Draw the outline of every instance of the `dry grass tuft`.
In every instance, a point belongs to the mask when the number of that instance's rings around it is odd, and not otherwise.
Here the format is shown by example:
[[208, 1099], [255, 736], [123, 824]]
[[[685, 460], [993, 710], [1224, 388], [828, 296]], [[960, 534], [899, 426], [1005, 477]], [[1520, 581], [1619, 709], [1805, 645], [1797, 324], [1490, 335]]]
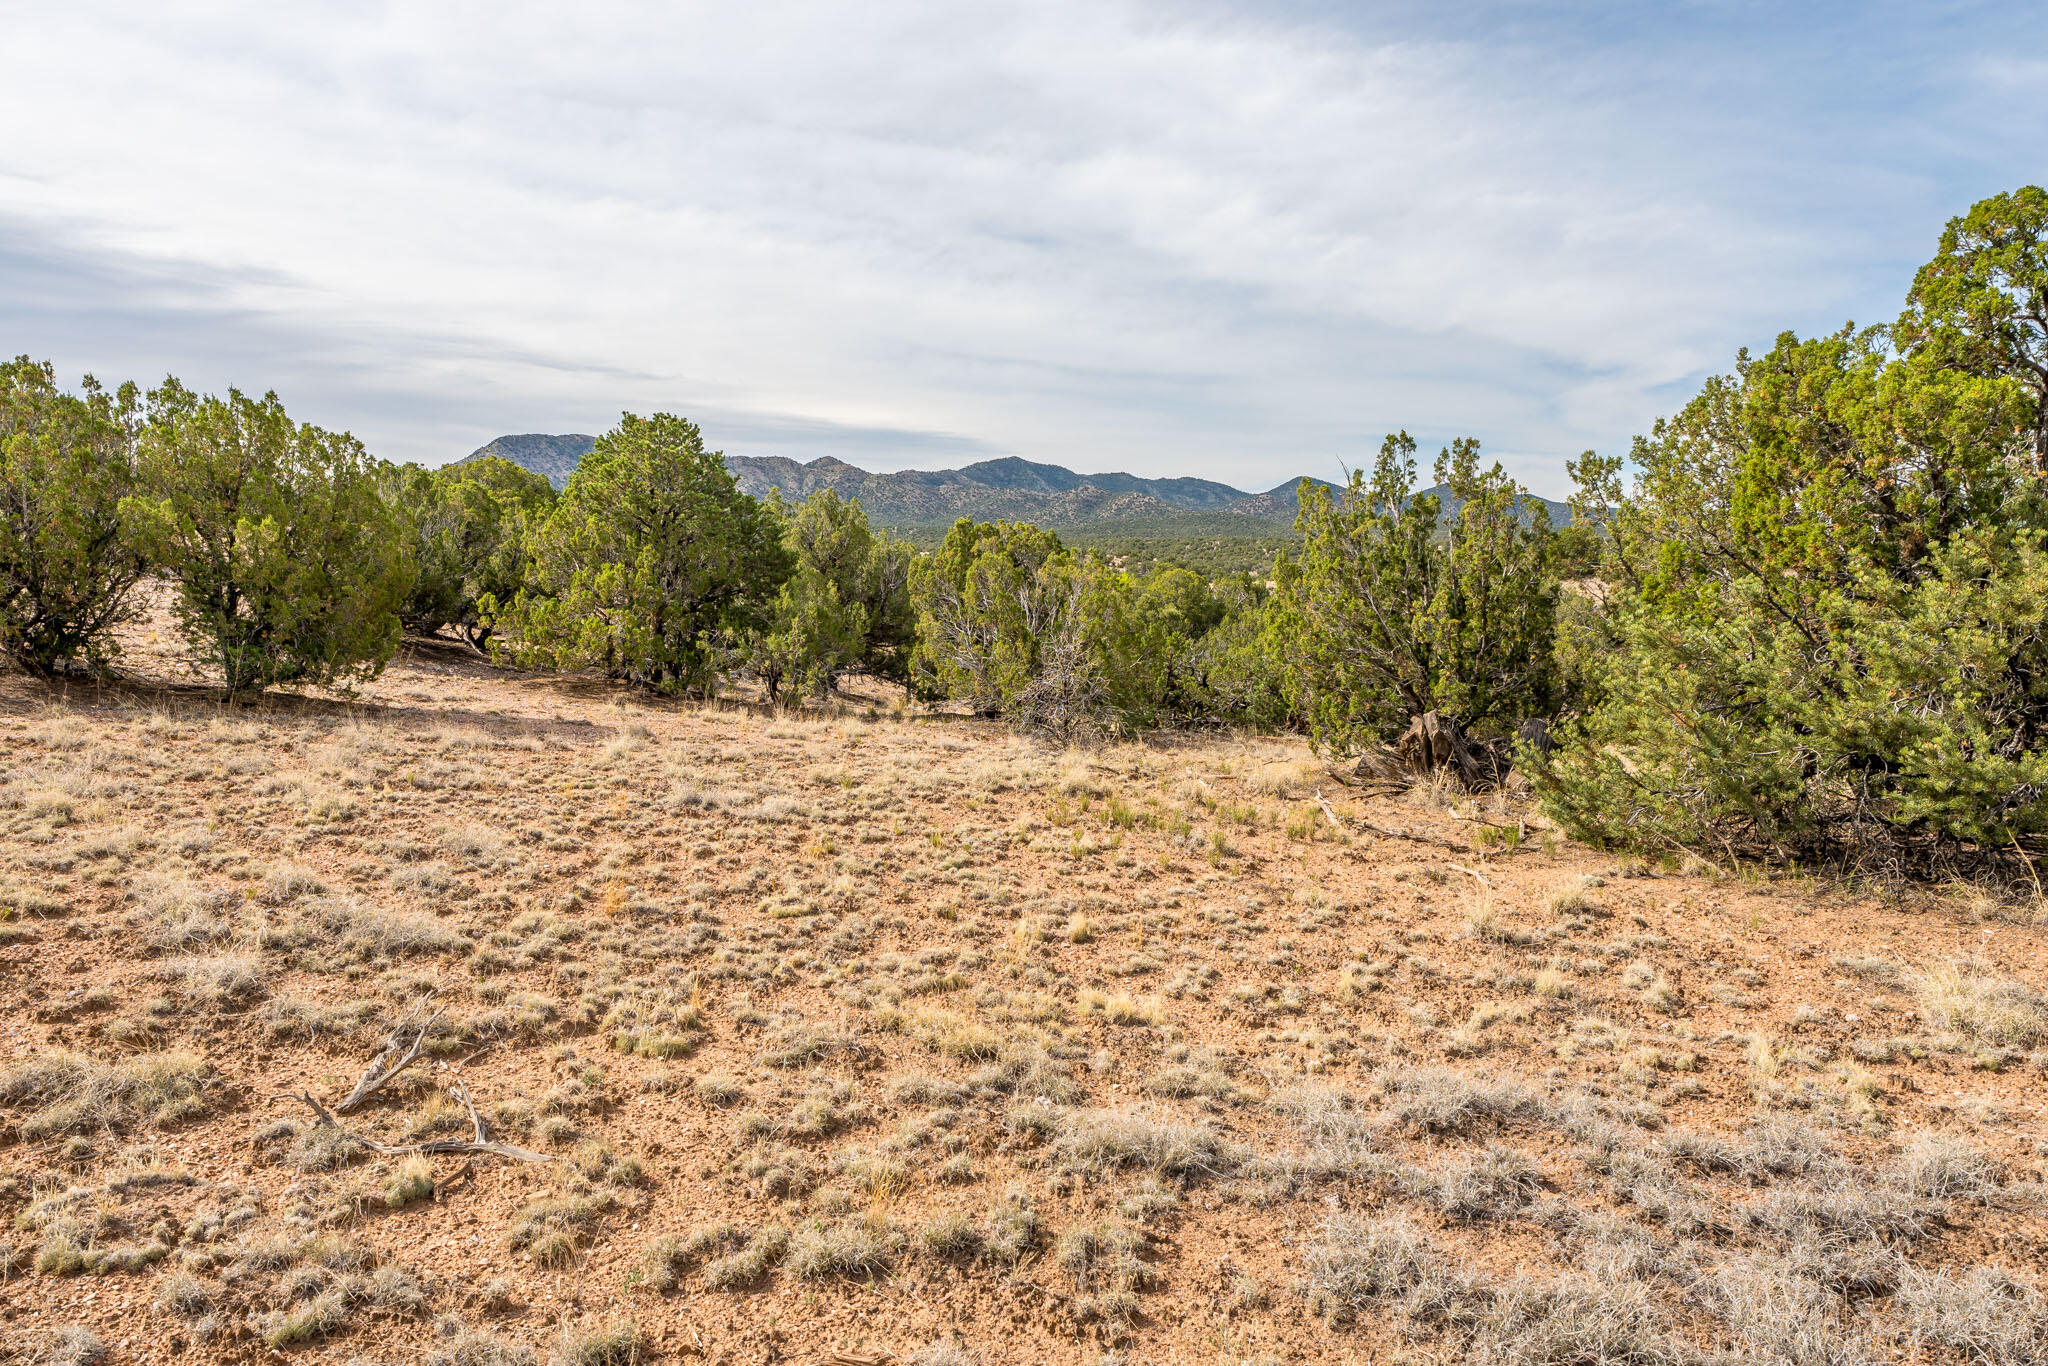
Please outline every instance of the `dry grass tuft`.
[[805, 1280], [818, 1280], [838, 1275], [873, 1280], [887, 1273], [906, 1247], [907, 1237], [893, 1225], [878, 1219], [846, 1219], [829, 1223], [818, 1220], [797, 1230], [790, 1239], [784, 1264], [791, 1273]]
[[2002, 1047], [2027, 1048], [2048, 1040], [2048, 997], [2016, 980], [1993, 978], [1968, 971], [1963, 965], [1951, 963], [1932, 969], [1912, 983], [1921, 1008], [1933, 1024], [1958, 1031], [1978, 1041]]
[[635, 1366], [647, 1359], [645, 1346], [638, 1328], [630, 1323], [583, 1330], [565, 1330], [549, 1358], [550, 1366]]
[[1244, 1154], [1211, 1130], [1172, 1120], [1160, 1120], [1126, 1111], [1090, 1110], [1073, 1114], [1061, 1121], [1054, 1143], [1054, 1161], [1064, 1170], [1094, 1176], [1125, 1170], [1140, 1170], [1186, 1182], [1229, 1173], [1242, 1164]]
[[141, 1054], [109, 1064], [77, 1053], [55, 1053], [0, 1075], [0, 1104], [35, 1107], [20, 1125], [23, 1136], [31, 1138], [103, 1130], [123, 1133], [144, 1124], [168, 1125], [204, 1114], [203, 1090], [213, 1071], [195, 1054], [182, 1051]]

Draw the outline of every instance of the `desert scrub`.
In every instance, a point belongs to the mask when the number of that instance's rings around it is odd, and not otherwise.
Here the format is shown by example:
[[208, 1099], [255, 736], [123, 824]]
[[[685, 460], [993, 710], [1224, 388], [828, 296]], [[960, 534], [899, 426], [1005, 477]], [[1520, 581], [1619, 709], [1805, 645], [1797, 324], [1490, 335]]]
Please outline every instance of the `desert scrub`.
[[1083, 1014], [1097, 1016], [1120, 1026], [1154, 1028], [1165, 1022], [1166, 1016], [1163, 1007], [1155, 1000], [1140, 1000], [1121, 994], [1109, 994], [1085, 988], [1077, 997], [1077, 1006]]
[[138, 911], [133, 921], [148, 949], [157, 954], [185, 953], [232, 942], [240, 932], [238, 912], [244, 899], [232, 888], [203, 889], [182, 876], [152, 879], [138, 894]]
[[452, 1336], [426, 1354], [422, 1366], [535, 1366], [537, 1359], [535, 1352], [523, 1344], [514, 1343], [487, 1331], [465, 1330], [456, 1325]]
[[1932, 1024], [1961, 1033], [1978, 1042], [2002, 1047], [2027, 1048], [2048, 1040], [2048, 999], [2019, 981], [1995, 979], [1967, 971], [1963, 965], [1945, 964], [1919, 977], [1913, 984], [1919, 1004]]
[[1469, 1283], [1439, 1259], [1413, 1224], [1399, 1215], [1371, 1221], [1343, 1213], [1327, 1218], [1305, 1253], [1303, 1291], [1310, 1306], [1334, 1328], [1392, 1310], [1416, 1320], [1469, 1314], [1460, 1303], [1473, 1294]]
[[427, 1297], [415, 1278], [399, 1268], [385, 1265], [369, 1276], [351, 1273], [337, 1274], [315, 1265], [288, 1273], [278, 1288], [282, 1297], [300, 1302], [258, 1318], [257, 1329], [265, 1344], [275, 1349], [320, 1339], [352, 1326], [357, 1310], [364, 1311], [364, 1317], [415, 1317], [424, 1310]]
[[1145, 1089], [1152, 1094], [1175, 1098], [1201, 1097], [1226, 1102], [1244, 1101], [1250, 1098], [1230, 1076], [1230, 1062], [1206, 1048], [1178, 1045], [1166, 1053], [1168, 1064], [1145, 1081]]
[[1380, 1077], [1380, 1087], [1386, 1094], [1385, 1118], [1391, 1127], [1415, 1133], [1437, 1136], [1463, 1135], [1482, 1125], [1499, 1125], [1517, 1119], [1540, 1121], [1553, 1117], [1555, 1111], [1540, 1094], [1516, 1082], [1501, 1082], [1440, 1068], [1415, 1068], [1394, 1071]]
[[742, 1084], [728, 1073], [715, 1071], [702, 1074], [692, 1085], [692, 1090], [697, 1096], [711, 1104], [724, 1107], [733, 1105], [747, 1098], [747, 1092]]
[[1903, 1147], [1896, 1169], [1899, 1182], [1913, 1195], [1936, 1200], [1990, 1201], [2003, 1188], [2002, 1174], [1993, 1159], [1960, 1138], [1935, 1132], [1925, 1132], [1912, 1136]]
[[975, 1091], [1004, 1093], [1057, 1105], [1073, 1104], [1081, 1098], [1083, 1092], [1070, 1073], [1039, 1046], [1025, 1042], [1009, 1042], [1000, 1046], [993, 1063], [974, 1072], [969, 1084]]
[[33, 1108], [20, 1124], [22, 1137], [32, 1139], [99, 1130], [125, 1132], [142, 1125], [168, 1125], [205, 1113], [204, 1088], [213, 1076], [211, 1067], [195, 1054], [175, 1050], [141, 1054], [110, 1063], [75, 1053], [54, 1053], [0, 1075], [0, 1105]]
[[1062, 1118], [1053, 1147], [1053, 1160], [1061, 1170], [1094, 1177], [1118, 1170], [1140, 1170], [1185, 1181], [1228, 1173], [1239, 1165], [1243, 1154], [1212, 1131], [1172, 1120], [1158, 1120], [1128, 1111], [1088, 1110]]
[[916, 1234], [916, 1243], [926, 1254], [944, 1259], [971, 1260], [980, 1254], [984, 1245], [983, 1235], [972, 1216], [964, 1212], [954, 1212], [940, 1215], [920, 1227]]
[[1909, 1265], [1902, 1268], [1895, 1300], [1906, 1330], [1915, 1345], [1945, 1349], [1958, 1359], [1983, 1366], [2029, 1366], [2048, 1359], [2048, 1301], [2038, 1289], [2017, 1281], [1996, 1267], [1977, 1267], [1965, 1272], [1946, 1268], [1926, 1270]]
[[1520, 1151], [1495, 1145], [1476, 1157], [1455, 1163], [1444, 1172], [1431, 1198], [1450, 1219], [1467, 1222], [1510, 1218], [1525, 1209], [1541, 1191], [1541, 1179], [1535, 1164]]
[[154, 1304], [162, 1311], [180, 1318], [195, 1319], [207, 1314], [215, 1302], [221, 1287], [204, 1280], [188, 1271], [178, 1270], [163, 1278], [155, 1291]]
[[314, 972], [337, 972], [354, 966], [406, 957], [466, 951], [470, 942], [434, 915], [383, 910], [348, 896], [317, 896], [297, 903], [290, 917], [257, 931], [257, 942], [262, 949], [286, 952], [297, 967]]
[[788, 1270], [802, 1279], [817, 1280], [839, 1275], [873, 1280], [889, 1271], [908, 1241], [900, 1229], [880, 1218], [838, 1220], [833, 1222], [815, 1221], [800, 1228], [790, 1239], [785, 1264]]
[[1056, 1241], [1051, 1259], [1071, 1277], [1077, 1290], [1105, 1289], [1137, 1292], [1157, 1282], [1156, 1272], [1142, 1259], [1151, 1242], [1142, 1229], [1128, 1223], [1106, 1222], [1067, 1230]]
[[20, 1341], [24, 1351], [18, 1358], [10, 1354], [9, 1361], [19, 1360], [25, 1366], [96, 1366], [108, 1360], [108, 1350], [98, 1336], [90, 1329], [82, 1325], [71, 1325], [58, 1329], [28, 1334]]
[[987, 1213], [982, 1226], [983, 1253], [990, 1260], [1003, 1265], [1014, 1266], [1021, 1262], [1036, 1246], [1043, 1224], [1029, 1192], [1023, 1186], [1013, 1185]]
[[633, 1324], [606, 1326], [590, 1330], [571, 1330], [566, 1327], [549, 1358], [549, 1366], [635, 1366], [647, 1359], [639, 1331]]
[[712, 1256], [743, 1248], [748, 1243], [748, 1235], [740, 1225], [727, 1221], [699, 1227], [681, 1239], [670, 1237], [657, 1239], [642, 1254], [636, 1285], [655, 1292], [666, 1293], [677, 1288], [683, 1275], [692, 1267]]
[[769, 1033], [760, 1054], [760, 1061], [768, 1066], [784, 1069], [808, 1067], [828, 1057], [858, 1047], [852, 1035], [805, 1023], [789, 1023]]
[[788, 1229], [779, 1225], [770, 1225], [759, 1230], [738, 1250], [708, 1263], [704, 1268], [703, 1279], [707, 1288], [718, 1291], [741, 1290], [758, 1283], [783, 1258], [792, 1243]]
[[520, 1210], [508, 1231], [508, 1244], [514, 1251], [525, 1250], [536, 1264], [547, 1267], [563, 1266], [570, 1262], [599, 1219], [613, 1207], [614, 1199], [608, 1193], [592, 1196], [571, 1196], [534, 1202]]
[[382, 1193], [383, 1201], [388, 1208], [399, 1209], [415, 1203], [432, 1199], [437, 1188], [433, 1164], [424, 1155], [414, 1154], [404, 1158], [385, 1180]]

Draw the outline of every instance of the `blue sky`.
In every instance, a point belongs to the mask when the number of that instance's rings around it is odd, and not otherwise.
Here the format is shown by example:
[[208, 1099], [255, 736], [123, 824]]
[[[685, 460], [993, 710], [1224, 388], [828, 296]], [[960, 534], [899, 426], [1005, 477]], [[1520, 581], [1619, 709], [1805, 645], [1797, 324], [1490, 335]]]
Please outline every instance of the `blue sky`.
[[836, 455], [871, 468], [948, 465], [999, 454], [1260, 487], [1362, 461], [1395, 426], [1433, 444], [1471, 433], [1539, 493], [1565, 492], [1564, 460], [1584, 448], [1619, 449], [1746, 344], [1890, 317], [1945, 219], [1984, 195], [2048, 176], [2048, 7], [2016, 4], [1140, 4], [544, 5], [29, 5], [0, 0], [10, 77], [0, 94], [0, 326], [9, 350], [53, 359], [65, 374], [277, 389], [298, 416], [354, 431], [383, 456], [439, 463], [506, 431], [602, 431], [623, 408], [679, 410], [734, 454]]

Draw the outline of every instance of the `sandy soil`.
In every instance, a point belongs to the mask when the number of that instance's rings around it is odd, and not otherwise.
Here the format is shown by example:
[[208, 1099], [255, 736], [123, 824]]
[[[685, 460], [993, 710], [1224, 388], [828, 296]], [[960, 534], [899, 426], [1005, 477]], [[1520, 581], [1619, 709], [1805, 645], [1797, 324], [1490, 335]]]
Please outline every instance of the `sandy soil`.
[[[910, 716], [888, 696], [811, 719], [650, 701], [583, 679], [501, 673], [448, 642], [417, 642], [357, 699], [281, 696], [223, 709], [192, 679], [161, 623], [136, 638], [126, 686], [58, 691], [10, 674], [0, 688], [0, 1359], [62, 1360], [88, 1328], [114, 1362], [273, 1359], [608, 1361], [603, 1331], [631, 1326], [641, 1359], [724, 1362], [1003, 1361], [1366, 1361], [1387, 1357], [1649, 1361], [1640, 1345], [1768, 1360], [1768, 1335], [1816, 1322], [1881, 1359], [1962, 1359], [1898, 1267], [2041, 1273], [2046, 945], [2024, 915], [1953, 890], [1881, 895], [1810, 879], [1652, 868], [1563, 843], [1513, 796], [1359, 799], [1292, 740], [1202, 738], [1061, 754], [964, 718]], [[1432, 1318], [1408, 1285], [1360, 1287], [1359, 1238], [1410, 1228], [1464, 1306]], [[1633, 1345], [1574, 1356], [1529, 1336], [1564, 1327], [1561, 1295], [1591, 1287], [1634, 1298]], [[393, 1031], [423, 1056], [330, 1128], [297, 1093], [334, 1108]], [[384, 1154], [362, 1146], [473, 1138], [458, 1084], [500, 1141], [544, 1156]], [[1749, 1274], [1837, 1297], [1753, 1313], [1732, 1286]], [[1897, 1264], [1871, 1282], [1815, 1268], [1882, 1253]], [[1856, 1220], [1813, 1211], [1858, 1200]]]

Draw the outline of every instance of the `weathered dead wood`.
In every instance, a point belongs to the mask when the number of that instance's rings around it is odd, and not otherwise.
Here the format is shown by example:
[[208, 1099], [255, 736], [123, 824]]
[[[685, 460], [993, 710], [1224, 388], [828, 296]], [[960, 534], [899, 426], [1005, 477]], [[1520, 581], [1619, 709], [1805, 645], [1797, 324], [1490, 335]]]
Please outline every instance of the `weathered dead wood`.
[[[1434, 710], [1412, 718], [1407, 730], [1392, 746], [1380, 745], [1359, 755], [1349, 780], [1362, 784], [1404, 788], [1443, 772], [1451, 773], [1465, 788], [1475, 790], [1498, 785], [1505, 777], [1512, 755], [1512, 745], [1505, 742], [1476, 742], [1468, 738], [1454, 719]], [[1540, 746], [1548, 743], [1546, 727], [1540, 727], [1531, 743]]]
[[[469, 1140], [435, 1140], [399, 1145], [384, 1144], [351, 1132], [309, 1092], [285, 1093], [311, 1107], [321, 1125], [334, 1128], [367, 1149], [380, 1155], [488, 1154], [526, 1162], [544, 1163], [555, 1160], [549, 1155], [493, 1140], [487, 1125], [465, 1084], [448, 1063], [437, 1063], [434, 1069], [445, 1077], [444, 1090], [464, 1107], [472, 1123], [473, 1138]], [[392, 1035], [350, 1095], [336, 1110], [359, 1103], [415, 1060], [437, 1013], [419, 1026], [416, 1035], [408, 1045], [404, 1037], [407, 1026], [401, 1025]]]
[[1315, 795], [1315, 799], [1325, 817], [1333, 827], [1341, 832], [1344, 828], [1341, 821], [1331, 806], [1318, 791]]
[[1352, 778], [1359, 782], [1405, 788], [1413, 782], [1415, 776], [1407, 761], [1391, 747], [1380, 746], [1360, 754], [1352, 772]]
[[[306, 1104], [315, 1112], [320, 1124], [334, 1128], [372, 1152], [385, 1156], [451, 1154], [489, 1154], [526, 1162], [543, 1163], [555, 1161], [552, 1156], [481, 1137], [473, 1141], [453, 1140], [438, 1140], [396, 1145], [384, 1144], [351, 1132], [309, 1093], [284, 1093]], [[487, 1134], [482, 1120], [470, 1106], [477, 1133]]]
[[[1354, 815], [1352, 822], [1364, 831], [1389, 838], [1394, 838], [1464, 853], [1472, 852], [1470, 847], [1430, 835], [1420, 834], [1393, 827], [1382, 826]], [[1343, 823], [1321, 793], [1317, 792], [1314, 797], [1327, 818], [1340, 829], [1344, 828]]]
[[1408, 730], [1395, 745], [1396, 751], [1412, 772], [1424, 776], [1447, 770], [1454, 772], [1467, 788], [1476, 787], [1486, 778], [1481, 765], [1456, 722], [1436, 711], [1430, 711], [1412, 719]]
[[402, 1022], [393, 1028], [382, 1049], [375, 1055], [349, 1095], [335, 1106], [336, 1113], [345, 1114], [359, 1106], [408, 1067], [422, 1055], [426, 1038], [441, 1012], [437, 1010], [415, 1028], [408, 1022]]

